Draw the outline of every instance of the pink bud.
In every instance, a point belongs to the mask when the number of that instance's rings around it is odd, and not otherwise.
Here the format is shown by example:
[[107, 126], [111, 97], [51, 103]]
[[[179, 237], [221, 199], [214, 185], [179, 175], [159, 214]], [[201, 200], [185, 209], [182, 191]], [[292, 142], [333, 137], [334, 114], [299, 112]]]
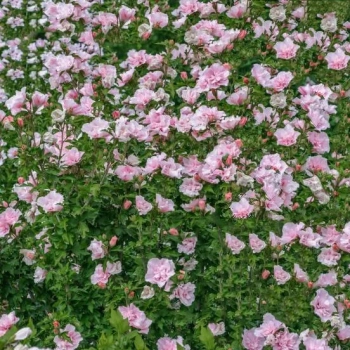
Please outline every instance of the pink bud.
[[151, 35], [151, 33], [150, 32], [146, 32], [142, 35], [142, 39], [147, 40]]
[[187, 72], [184, 72], [184, 71], [180, 73], [181, 79], [185, 80], [189, 79], [188, 78]]
[[112, 116], [114, 119], [118, 119], [120, 116], [120, 112], [116, 110], [112, 112]]
[[2, 202], [3, 207], [7, 208], [9, 206], [7, 202], [5, 201]]
[[246, 117], [242, 117], [240, 121], [239, 120], [239, 125], [242, 126], [244, 126], [247, 122], [248, 118]]
[[201, 198], [198, 202], [198, 206], [200, 210], [205, 210], [206, 205], [206, 201], [202, 199]]
[[98, 286], [100, 289], [105, 289], [106, 288], [106, 284], [101, 282], [100, 283], [99, 281]]
[[174, 236], [178, 236], [179, 234], [177, 229], [175, 228], [170, 228], [169, 230], [169, 234], [173, 235]]
[[24, 122], [22, 118], [18, 118], [17, 121], [17, 123], [19, 127], [23, 127], [24, 126]]
[[118, 237], [117, 236], [113, 236], [110, 240], [109, 243], [110, 247], [114, 247], [116, 244], [118, 240]]
[[123, 207], [126, 211], [127, 210], [131, 207], [132, 203], [130, 200], [127, 200], [123, 203]]
[[299, 204], [298, 202], [297, 202], [293, 204], [292, 209], [293, 210], [294, 210], [298, 209], [300, 205]]
[[23, 184], [25, 180], [23, 177], [19, 177], [17, 181], [18, 181], [19, 184]]
[[262, 278], [265, 280], [269, 277], [270, 273], [270, 271], [268, 270], [264, 270], [262, 273]]
[[241, 30], [238, 36], [238, 39], [243, 40], [247, 34], [247, 31], [245, 30]]
[[238, 147], [242, 147], [243, 145], [243, 143], [241, 139], [237, 139], [236, 141], [235, 139], [235, 143]]
[[226, 194], [225, 192], [225, 200], [227, 201], [231, 201], [232, 199], [232, 193], [231, 192], [227, 192]]

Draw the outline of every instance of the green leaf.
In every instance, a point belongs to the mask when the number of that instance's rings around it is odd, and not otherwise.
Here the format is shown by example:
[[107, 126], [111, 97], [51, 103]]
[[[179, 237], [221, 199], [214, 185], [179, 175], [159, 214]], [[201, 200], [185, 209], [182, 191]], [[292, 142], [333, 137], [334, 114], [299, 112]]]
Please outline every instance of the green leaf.
[[213, 335], [211, 331], [206, 327], [202, 327], [201, 329], [201, 333], [199, 338], [204, 345], [207, 350], [211, 350], [215, 349], [215, 340]]
[[138, 333], [135, 338], [134, 344], [136, 349], [137, 350], [146, 350], [146, 347], [144, 342], [142, 338]]
[[118, 333], [124, 334], [124, 333], [128, 332], [129, 328], [129, 325], [127, 320], [123, 318], [120, 312], [119, 311], [111, 310], [110, 324], [118, 331]]

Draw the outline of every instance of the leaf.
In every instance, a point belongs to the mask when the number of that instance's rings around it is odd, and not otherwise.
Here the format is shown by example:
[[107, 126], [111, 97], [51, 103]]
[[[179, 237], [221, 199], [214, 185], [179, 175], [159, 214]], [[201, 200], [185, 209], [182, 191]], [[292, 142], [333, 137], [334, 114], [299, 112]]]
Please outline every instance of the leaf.
[[128, 332], [129, 328], [129, 325], [127, 320], [123, 318], [120, 312], [119, 311], [111, 310], [111, 316], [109, 320], [111, 325], [118, 331], [118, 333], [124, 334], [124, 333]]
[[136, 349], [137, 350], [144, 350], [146, 349], [145, 344], [142, 338], [138, 333], [135, 338], [134, 344]]
[[211, 331], [206, 327], [203, 327], [202, 325], [201, 332], [199, 338], [201, 341], [205, 346], [207, 350], [211, 350], [215, 349], [215, 340], [213, 335]]

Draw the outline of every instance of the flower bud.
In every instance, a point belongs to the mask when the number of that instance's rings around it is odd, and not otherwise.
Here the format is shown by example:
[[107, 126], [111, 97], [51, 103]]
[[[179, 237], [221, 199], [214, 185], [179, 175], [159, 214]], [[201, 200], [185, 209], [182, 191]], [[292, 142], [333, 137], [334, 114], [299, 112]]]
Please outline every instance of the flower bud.
[[26, 180], [22, 177], [19, 177], [18, 180], [17, 180], [20, 185], [22, 185], [25, 181]]
[[262, 273], [262, 278], [265, 280], [269, 277], [270, 273], [270, 271], [268, 270], [264, 270]]
[[232, 193], [231, 192], [227, 192], [226, 194], [225, 192], [225, 200], [227, 201], [231, 201], [232, 199]]
[[109, 243], [110, 247], [114, 247], [116, 244], [118, 240], [118, 237], [117, 236], [113, 236], [110, 240]]
[[170, 228], [168, 232], [170, 232], [168, 233], [174, 236], [178, 236], [179, 234], [177, 229], [175, 228]]
[[18, 118], [17, 121], [18, 126], [22, 128], [24, 126], [24, 122], [22, 118]]
[[112, 116], [114, 119], [118, 119], [120, 116], [120, 112], [116, 110], [112, 112]]
[[124, 200], [123, 207], [126, 211], [127, 210], [131, 207], [132, 203], [130, 200], [126, 200], [125, 202]]
[[202, 199], [201, 199], [198, 201], [198, 205], [199, 209], [203, 211], [204, 210], [205, 210], [206, 205], [206, 201]]
[[184, 72], [184, 71], [180, 73], [181, 79], [183, 80], [187, 80], [188, 78], [187, 72]]

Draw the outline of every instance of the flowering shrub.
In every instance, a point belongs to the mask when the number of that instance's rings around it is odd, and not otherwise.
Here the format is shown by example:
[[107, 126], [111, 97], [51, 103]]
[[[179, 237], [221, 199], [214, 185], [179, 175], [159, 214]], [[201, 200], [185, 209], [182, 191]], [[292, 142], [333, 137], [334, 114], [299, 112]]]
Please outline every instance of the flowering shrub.
[[1, 290], [0, 349], [99, 349], [175, 350], [179, 349], [316, 350], [349, 348], [350, 268], [349, 174], [350, 54], [350, 3], [334, 0], [331, 6], [305, 0], [254, 1], [144, 0], [133, 1], [81, 0], [70, 1], [2, 0], [0, 11], [0, 80], [0, 204]]

